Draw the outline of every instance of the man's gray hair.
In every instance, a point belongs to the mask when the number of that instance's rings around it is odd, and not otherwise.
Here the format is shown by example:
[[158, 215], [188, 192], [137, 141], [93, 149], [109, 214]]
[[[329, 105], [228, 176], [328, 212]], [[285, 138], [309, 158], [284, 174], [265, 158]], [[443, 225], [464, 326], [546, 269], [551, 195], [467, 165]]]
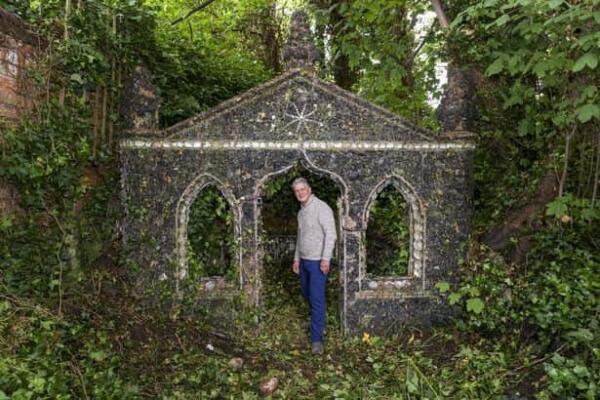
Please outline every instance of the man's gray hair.
[[292, 182], [291, 187], [293, 189], [298, 185], [302, 184], [310, 188], [310, 186], [308, 182], [305, 178], [301, 177], [298, 177]]

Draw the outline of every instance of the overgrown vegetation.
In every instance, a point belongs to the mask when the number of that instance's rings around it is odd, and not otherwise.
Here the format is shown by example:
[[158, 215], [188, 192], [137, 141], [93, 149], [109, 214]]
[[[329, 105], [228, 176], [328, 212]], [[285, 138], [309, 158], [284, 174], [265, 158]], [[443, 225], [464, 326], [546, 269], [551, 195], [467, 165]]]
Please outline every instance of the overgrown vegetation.
[[[429, 0], [296, 2], [310, 11], [323, 54], [320, 74], [424, 126], [437, 126], [429, 99], [440, 95], [434, 66], [447, 61], [474, 72], [479, 107], [478, 146], [475, 162], [474, 230], [458, 287], [440, 281], [437, 288], [464, 312], [455, 325], [427, 332], [408, 327], [402, 336], [341, 338], [336, 320], [335, 284], [330, 287], [326, 357], [317, 359], [308, 354], [302, 323], [307, 315], [288, 264], [268, 266], [276, 272], [266, 280], [267, 300], [263, 310], [238, 314], [233, 333], [219, 330], [200, 314], [183, 309], [176, 318], [137, 297], [136, 270], [119, 252], [120, 205], [115, 141], [118, 136], [118, 105], [125, 77], [140, 62], [151, 68], [162, 99], [161, 123], [168, 126], [265, 80], [281, 71], [280, 54], [288, 17], [282, 3], [269, 0], [214, 1], [188, 17], [184, 15], [202, 2], [131, 0], [0, 2], [29, 22], [48, 43], [29, 74], [38, 87], [36, 106], [16, 123], [2, 125], [0, 175], [18, 190], [20, 211], [0, 219], [0, 399], [66, 398], [257, 398], [257, 384], [267, 376], [280, 378], [276, 398], [402, 399], [417, 398], [502, 398], [518, 394], [535, 399], [600, 397], [600, 275], [598, 182], [600, 166], [600, 107], [598, 103], [599, 5], [597, 0], [460, 0], [445, 5], [450, 27], [433, 22], [416, 31], [419, 14], [432, 8]], [[277, 227], [280, 211], [295, 219], [296, 204], [287, 187], [297, 172], [273, 181], [264, 190], [271, 227]], [[230, 229], [224, 199], [208, 191], [195, 212], [222, 211], [222, 223], [214, 229]], [[205, 229], [191, 226], [207, 236], [191, 245], [220, 251], [222, 246]], [[380, 210], [385, 216], [398, 212], [395, 200]], [[336, 199], [335, 186], [324, 182], [321, 189]], [[229, 365], [232, 356], [245, 360], [241, 369]]]
[[227, 201], [219, 191], [212, 186], [201, 191], [194, 201], [190, 210], [189, 220], [187, 228], [188, 242], [188, 268], [193, 280], [203, 277], [222, 276], [230, 280], [235, 280], [236, 272], [235, 264], [233, 260], [235, 249], [233, 241], [233, 214]]
[[366, 237], [367, 269], [367, 274], [375, 277], [404, 276], [408, 275], [409, 253], [409, 231], [410, 225], [409, 208], [401, 193], [392, 185], [387, 185], [374, 201], [370, 209]]

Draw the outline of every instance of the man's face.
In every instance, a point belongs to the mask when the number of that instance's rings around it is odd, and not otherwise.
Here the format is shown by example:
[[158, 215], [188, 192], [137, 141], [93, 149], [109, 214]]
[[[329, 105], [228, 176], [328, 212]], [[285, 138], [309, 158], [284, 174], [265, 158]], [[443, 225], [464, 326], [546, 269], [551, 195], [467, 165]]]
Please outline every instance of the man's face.
[[304, 184], [298, 184], [294, 186], [293, 191], [296, 198], [301, 204], [305, 204], [308, 200], [312, 192], [310, 187]]

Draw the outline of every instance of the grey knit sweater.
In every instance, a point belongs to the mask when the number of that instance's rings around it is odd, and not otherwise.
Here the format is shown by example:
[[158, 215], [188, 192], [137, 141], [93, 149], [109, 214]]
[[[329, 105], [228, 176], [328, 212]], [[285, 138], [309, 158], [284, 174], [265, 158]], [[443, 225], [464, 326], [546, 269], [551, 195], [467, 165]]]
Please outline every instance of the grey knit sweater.
[[323, 201], [319, 199], [314, 195], [311, 195], [306, 205], [299, 210], [298, 217], [298, 232], [294, 259], [319, 260], [323, 259], [327, 261], [331, 259], [337, 237], [336, 230], [335, 221], [332, 209]]

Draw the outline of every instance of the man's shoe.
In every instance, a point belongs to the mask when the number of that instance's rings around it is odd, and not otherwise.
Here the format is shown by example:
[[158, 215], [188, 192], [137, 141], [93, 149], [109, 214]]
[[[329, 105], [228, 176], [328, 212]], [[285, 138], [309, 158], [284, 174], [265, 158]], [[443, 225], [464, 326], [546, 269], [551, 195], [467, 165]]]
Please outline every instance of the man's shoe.
[[324, 351], [324, 347], [322, 342], [313, 342], [312, 345], [312, 354], [322, 354]]

